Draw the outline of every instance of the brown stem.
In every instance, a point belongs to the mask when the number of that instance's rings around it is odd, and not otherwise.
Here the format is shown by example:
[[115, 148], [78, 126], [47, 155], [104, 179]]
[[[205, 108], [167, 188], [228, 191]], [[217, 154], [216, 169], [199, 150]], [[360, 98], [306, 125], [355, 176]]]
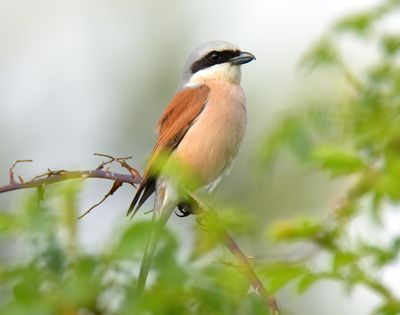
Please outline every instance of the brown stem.
[[271, 293], [269, 293], [255, 272], [247, 257], [233, 239], [223, 227], [222, 223], [217, 214], [210, 206], [204, 203], [194, 195], [190, 194], [191, 199], [196, 203], [195, 206], [197, 213], [204, 216], [207, 227], [214, 231], [224, 243], [238, 262], [244, 275], [246, 276], [252, 287], [261, 297], [265, 303], [266, 306], [269, 310], [271, 315], [280, 315], [280, 310], [275, 298]]
[[36, 188], [40, 187], [44, 185], [48, 185], [67, 180], [72, 179], [82, 179], [93, 178], [106, 179], [115, 181], [119, 181], [123, 183], [128, 183], [133, 185], [141, 183], [141, 176], [133, 177], [130, 175], [123, 174], [100, 170], [96, 169], [97, 170], [75, 171], [68, 171], [64, 170], [59, 172], [50, 173], [48, 177], [44, 178], [36, 179], [31, 181], [20, 183], [15, 182], [0, 187], [0, 193], [7, 192], [15, 190], [31, 188]]
[[249, 261], [246, 255], [242, 252], [240, 248], [237, 244], [232, 238], [225, 230], [219, 231], [220, 236], [226, 245], [238, 262], [243, 269], [244, 274], [248, 279], [250, 283], [253, 288], [263, 299], [267, 307], [270, 311], [272, 315], [279, 315], [280, 311], [277, 303], [275, 297], [268, 292], [259, 278], [256, 274]]
[[[212, 208], [212, 207], [205, 203], [195, 195], [189, 192], [186, 192], [192, 206], [190, 210], [193, 214], [198, 216], [197, 221], [198, 223], [216, 233], [233, 255], [239, 264], [242, 273], [243, 273], [250, 283], [255, 292], [260, 295], [271, 315], [280, 315], [279, 307], [274, 296], [267, 291], [260, 279], [255, 272], [247, 257], [233, 239], [223, 227], [223, 225], [216, 212]], [[142, 291], [144, 288], [144, 282], [139, 286]]]

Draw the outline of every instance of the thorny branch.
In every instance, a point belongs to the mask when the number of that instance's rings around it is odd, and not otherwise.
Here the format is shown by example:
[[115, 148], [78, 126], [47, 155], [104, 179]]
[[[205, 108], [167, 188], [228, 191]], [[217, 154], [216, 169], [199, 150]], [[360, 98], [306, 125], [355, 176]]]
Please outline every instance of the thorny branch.
[[[36, 188], [40, 189], [45, 186], [72, 179], [84, 179], [91, 178], [106, 179], [114, 181], [112, 186], [108, 193], [104, 196], [102, 200], [94, 205], [78, 218], [81, 218], [87, 214], [96, 207], [105, 201], [110, 196], [114, 194], [116, 190], [125, 183], [135, 186], [141, 182], [142, 178], [139, 172], [128, 164], [126, 160], [132, 157], [116, 158], [109, 155], [96, 153], [93, 155], [106, 157], [108, 160], [100, 164], [96, 169], [92, 170], [77, 171], [61, 170], [54, 171], [49, 169], [44, 173], [37, 176], [28, 181], [23, 180], [23, 177], [19, 176], [19, 182], [16, 181], [14, 175], [14, 170], [17, 164], [23, 162], [32, 162], [32, 160], [17, 160], [10, 168], [8, 172], [9, 176], [9, 184], [0, 187], [0, 193], [29, 188]], [[123, 169], [128, 170], [129, 174], [123, 174], [110, 171], [104, 167], [114, 162], [119, 163]]]
[[[82, 214], [79, 218], [83, 217], [89, 213], [96, 207], [105, 201], [108, 197], [112, 195], [125, 183], [131, 184], [134, 187], [141, 182], [142, 177], [138, 171], [125, 161], [132, 157], [116, 158], [106, 154], [94, 153], [95, 156], [100, 156], [109, 159], [102, 163], [94, 170], [75, 171], [61, 170], [53, 171], [49, 169], [44, 173], [35, 177], [28, 181], [24, 181], [19, 175], [19, 182], [15, 181], [14, 174], [14, 169], [17, 164], [23, 162], [32, 162], [32, 160], [18, 160], [9, 168], [9, 184], [0, 187], [0, 193], [29, 188], [42, 188], [45, 186], [72, 179], [83, 179], [91, 178], [106, 179], [114, 181], [113, 185], [106, 195], [99, 201]], [[238, 262], [241, 268], [243, 275], [246, 276], [252, 287], [261, 297], [264, 301], [266, 306], [269, 310], [271, 315], [279, 315], [280, 311], [277, 303], [274, 297], [266, 289], [256, 274], [249, 261], [249, 258], [244, 254], [236, 243], [223, 227], [219, 218], [213, 209], [192, 195], [195, 206], [197, 210], [196, 215], [205, 216], [207, 221], [212, 219], [214, 231], [224, 243]], [[112, 172], [104, 167], [116, 162], [123, 168], [127, 170], [130, 174], [124, 174]]]
[[[27, 162], [32, 162], [32, 160], [16, 160], [10, 168], [8, 172], [9, 176], [9, 180], [10, 184], [12, 184], [16, 183], [15, 179], [14, 178], [14, 169], [18, 163]], [[23, 180], [19, 175], [19, 178], [20, 182], [23, 182]]]

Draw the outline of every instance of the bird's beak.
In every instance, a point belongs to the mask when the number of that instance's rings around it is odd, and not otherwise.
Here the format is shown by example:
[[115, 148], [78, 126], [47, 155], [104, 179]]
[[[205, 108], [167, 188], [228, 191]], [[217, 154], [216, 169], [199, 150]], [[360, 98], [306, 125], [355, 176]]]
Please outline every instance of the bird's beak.
[[233, 58], [229, 60], [230, 63], [234, 65], [240, 65], [248, 63], [251, 61], [256, 59], [256, 57], [252, 54], [248, 52], [241, 52], [240, 55]]

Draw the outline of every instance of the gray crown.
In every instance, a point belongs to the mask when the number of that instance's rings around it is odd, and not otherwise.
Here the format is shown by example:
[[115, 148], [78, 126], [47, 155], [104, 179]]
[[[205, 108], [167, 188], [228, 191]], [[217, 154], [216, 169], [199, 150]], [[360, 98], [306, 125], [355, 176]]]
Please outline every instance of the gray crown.
[[192, 74], [190, 69], [193, 63], [201, 59], [210, 52], [216, 50], [214, 51], [233, 50], [241, 50], [238, 46], [229, 42], [223, 41], [210, 41], [203, 44], [198, 47], [191, 53], [186, 62], [183, 68], [181, 79], [178, 90], [182, 89], [185, 85], [191, 78]]

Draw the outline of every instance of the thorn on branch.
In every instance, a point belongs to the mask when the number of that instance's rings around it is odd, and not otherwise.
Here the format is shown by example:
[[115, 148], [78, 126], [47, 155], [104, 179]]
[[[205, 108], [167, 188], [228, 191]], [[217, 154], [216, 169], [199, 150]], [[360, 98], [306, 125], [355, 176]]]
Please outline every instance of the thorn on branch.
[[24, 182], [23, 178], [19, 175], [18, 176], [19, 180], [22, 185]]
[[111, 163], [115, 162], [119, 163], [121, 167], [127, 169], [130, 174], [135, 178], [141, 174], [135, 169], [129, 165], [126, 161], [132, 159], [132, 156], [125, 157], [121, 157], [117, 158], [107, 154], [99, 153], [94, 153], [95, 156], [99, 156], [108, 158], [110, 160], [101, 163], [97, 168], [98, 169], [103, 169], [105, 165], [111, 164]]
[[123, 182], [119, 181], [115, 181], [112, 186], [108, 193], [97, 203], [93, 205], [81, 215], [77, 218], [80, 219], [81, 219], [91, 212], [92, 210], [104, 202], [107, 198], [115, 193], [123, 184]]
[[108, 161], [105, 161], [100, 164], [97, 168], [98, 170], [102, 170], [104, 167], [105, 166], [114, 162], [117, 162], [121, 164], [122, 167], [122, 164], [120, 163], [129, 159], [132, 159], [132, 156], [119, 158], [114, 157], [110, 155], [101, 153], [96, 153], [95, 151], [94, 155], [97, 156], [105, 157], [109, 159]]
[[[9, 169], [9, 173], [8, 171], [9, 177], [9, 183], [11, 184], [15, 184], [16, 182], [14, 178], [14, 168], [20, 163], [31, 162], [34, 160], [30, 159], [25, 159], [21, 160], [16, 160]], [[20, 181], [23, 182], [22, 178], [19, 176]]]

